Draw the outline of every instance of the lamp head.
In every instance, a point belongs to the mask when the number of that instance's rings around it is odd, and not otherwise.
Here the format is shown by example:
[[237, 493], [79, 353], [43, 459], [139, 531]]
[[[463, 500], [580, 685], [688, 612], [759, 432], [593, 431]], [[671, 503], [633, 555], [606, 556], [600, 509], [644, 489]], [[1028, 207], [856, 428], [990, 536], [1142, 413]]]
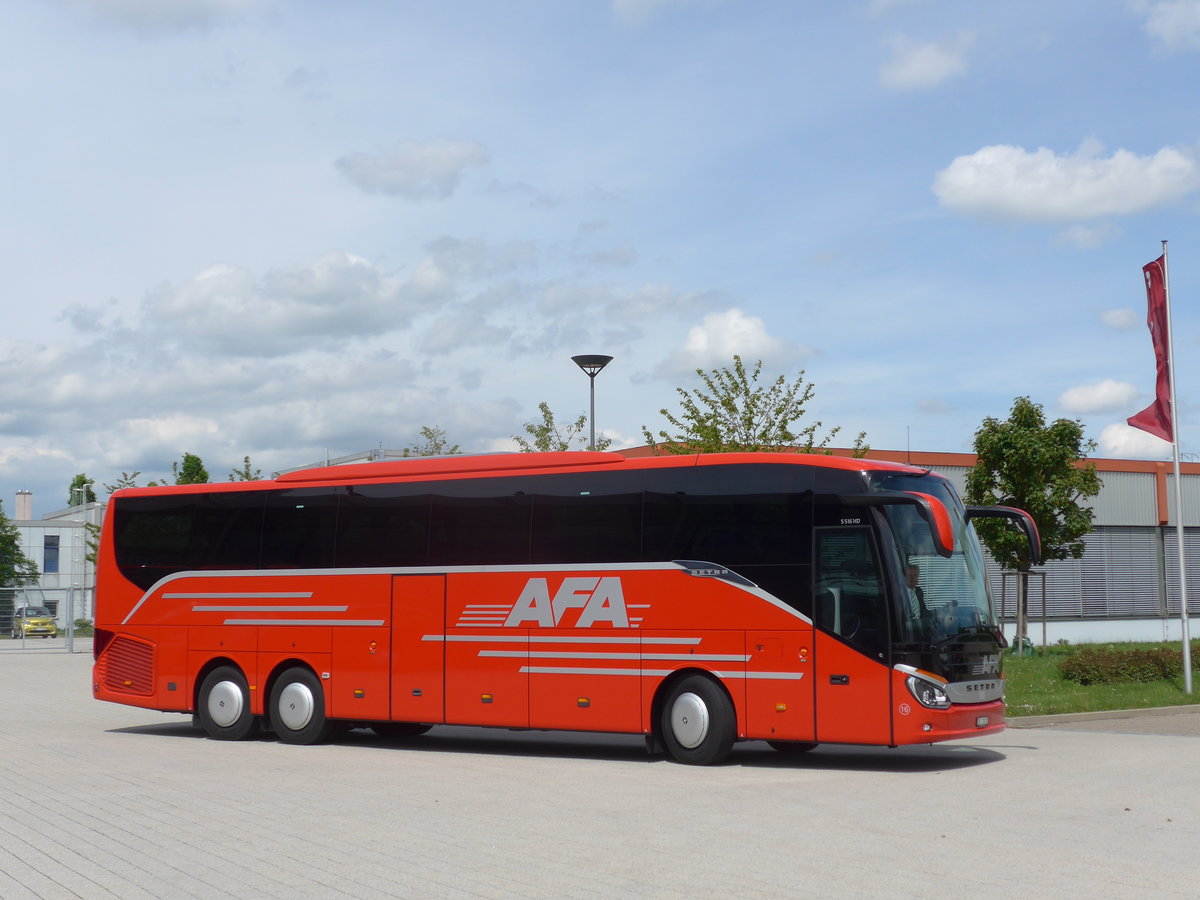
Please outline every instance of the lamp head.
[[608, 355], [587, 354], [573, 356], [572, 359], [590, 378], [594, 378], [614, 357]]

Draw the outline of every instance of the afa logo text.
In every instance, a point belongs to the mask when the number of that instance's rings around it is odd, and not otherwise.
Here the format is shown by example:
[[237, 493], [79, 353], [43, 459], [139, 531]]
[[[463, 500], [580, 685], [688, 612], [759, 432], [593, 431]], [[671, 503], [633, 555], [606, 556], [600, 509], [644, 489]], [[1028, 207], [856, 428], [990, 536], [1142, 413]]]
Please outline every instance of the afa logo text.
[[548, 578], [536, 577], [528, 580], [515, 604], [503, 624], [507, 627], [533, 626], [589, 628], [599, 624], [626, 629], [630, 624], [620, 578], [613, 576], [602, 577], [566, 577], [551, 596]]

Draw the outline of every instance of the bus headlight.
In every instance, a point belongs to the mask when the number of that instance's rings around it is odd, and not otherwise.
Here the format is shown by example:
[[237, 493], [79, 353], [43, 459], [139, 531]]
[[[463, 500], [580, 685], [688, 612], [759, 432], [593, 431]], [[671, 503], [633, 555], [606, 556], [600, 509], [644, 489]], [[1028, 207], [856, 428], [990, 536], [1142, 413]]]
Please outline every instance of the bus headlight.
[[948, 709], [951, 705], [943, 686], [916, 675], [909, 675], [906, 681], [906, 686], [916, 701], [924, 707], [934, 709]]

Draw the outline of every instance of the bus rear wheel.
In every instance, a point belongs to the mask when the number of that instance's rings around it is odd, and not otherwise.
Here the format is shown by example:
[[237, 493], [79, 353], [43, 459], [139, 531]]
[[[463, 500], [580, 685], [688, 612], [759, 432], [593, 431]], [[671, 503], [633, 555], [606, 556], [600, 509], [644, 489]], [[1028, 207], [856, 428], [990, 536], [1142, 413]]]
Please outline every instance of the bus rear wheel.
[[218, 740], [243, 740], [255, 731], [256, 719], [251, 713], [248, 685], [244, 675], [237, 669], [231, 666], [220, 666], [209, 673], [203, 681], [198, 696], [196, 712], [200, 723], [210, 738]]
[[270, 702], [270, 718], [272, 727], [281, 742], [295, 744], [311, 744], [323, 741], [331, 734], [334, 725], [326, 718], [324, 693], [320, 680], [308, 668], [294, 667], [283, 672], [276, 680], [272, 688]]
[[719, 763], [728, 757], [736, 736], [736, 724], [733, 706], [724, 690], [710, 678], [702, 675], [689, 675], [676, 682], [672, 687], [663, 705], [659, 725], [663, 742], [671, 756], [684, 764], [707, 765]]

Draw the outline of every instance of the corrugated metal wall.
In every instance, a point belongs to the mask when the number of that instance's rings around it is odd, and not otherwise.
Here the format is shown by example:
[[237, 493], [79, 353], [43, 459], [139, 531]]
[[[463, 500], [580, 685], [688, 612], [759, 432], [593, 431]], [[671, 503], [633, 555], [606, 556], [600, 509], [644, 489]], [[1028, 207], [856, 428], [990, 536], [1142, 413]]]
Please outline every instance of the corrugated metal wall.
[[[1148, 472], [1100, 472], [1102, 492], [1090, 502], [1094, 511], [1094, 530], [1084, 537], [1085, 549], [1082, 558], [1050, 561], [1038, 568], [1030, 583], [1030, 614], [1040, 618], [1043, 610], [1042, 576], [1044, 572], [1046, 612], [1050, 618], [1070, 619], [1178, 617], [1180, 606], [1177, 539], [1174, 524], [1174, 477], [1168, 474], [1167, 489], [1172, 526], [1159, 528], [1156, 475]], [[1186, 474], [1182, 480], [1189, 612], [1200, 616], [1200, 477]], [[1004, 619], [1015, 617], [1016, 584], [1012, 575], [1005, 576], [985, 549], [988, 577]], [[958, 466], [935, 467], [963, 494], [969, 468]]]

